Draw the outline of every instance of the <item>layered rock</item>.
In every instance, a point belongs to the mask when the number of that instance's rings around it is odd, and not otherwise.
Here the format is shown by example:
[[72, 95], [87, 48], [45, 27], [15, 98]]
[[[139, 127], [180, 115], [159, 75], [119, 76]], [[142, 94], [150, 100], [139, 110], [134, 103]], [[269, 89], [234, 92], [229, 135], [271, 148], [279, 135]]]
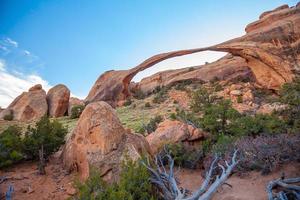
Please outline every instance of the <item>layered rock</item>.
[[47, 96], [48, 108], [49, 106], [48, 112], [49, 116], [54, 117], [60, 117], [64, 116], [67, 112], [68, 111], [68, 107], [70, 95], [70, 91], [66, 86], [62, 84], [59, 84], [55, 86], [48, 91]]
[[5, 110], [1, 112], [1, 116], [0, 116], [3, 120], [3, 118], [7, 113], [11, 113], [13, 114], [13, 118], [14, 120], [25, 121], [30, 121], [38, 119], [47, 114], [48, 108], [46, 97], [46, 92], [42, 89], [41, 85], [36, 85], [31, 88], [30, 88], [28, 92], [24, 92], [15, 99]]
[[153, 153], [158, 153], [165, 144], [173, 144], [181, 142], [192, 142], [204, 140], [208, 135], [207, 133], [199, 129], [195, 128], [191, 125], [188, 125], [184, 123], [179, 121], [166, 120], [161, 123], [160, 123], [155, 131], [147, 136], [146, 138], [150, 146]]
[[68, 116], [71, 116], [71, 112], [73, 107], [75, 106], [79, 106], [79, 105], [83, 106], [85, 105], [84, 101], [79, 99], [75, 97], [70, 97], [68, 105]]
[[[235, 57], [241, 57], [246, 65], [252, 70], [257, 82], [262, 87], [275, 90], [279, 89], [283, 83], [292, 81], [295, 75], [300, 75], [300, 69], [300, 5], [294, 7], [282, 6], [272, 11], [269, 11], [261, 15], [259, 20], [250, 24], [246, 28], [246, 33], [244, 36], [219, 44], [203, 48], [175, 51], [156, 55], [146, 60], [139, 65], [129, 70], [113, 71], [109, 71], [100, 76], [94, 85], [86, 99], [87, 103], [101, 100], [109, 102], [112, 105], [116, 105], [118, 101], [126, 99], [131, 94], [128, 90], [131, 80], [137, 73], [150, 67], [164, 60], [171, 58], [209, 50], [227, 52], [231, 54]], [[148, 91], [154, 86], [164, 82], [168, 83], [173, 79], [176, 74], [181, 73], [180, 78], [176, 79], [184, 80], [189, 76], [194, 77], [193, 73], [189, 73], [187, 69], [163, 73], [164, 75], [158, 75], [154, 76], [150, 79], [143, 81], [150, 83], [151, 86], [142, 83], [141, 87]], [[239, 66], [233, 66], [233, 72]], [[219, 65], [216, 63], [211, 68]], [[204, 73], [201, 69], [198, 73]], [[218, 62], [225, 62], [222, 59]]]
[[129, 158], [136, 161], [142, 154], [146, 154], [150, 152], [149, 145], [143, 136], [130, 133], [124, 129], [113, 108], [105, 102], [95, 102], [88, 105], [82, 113], [76, 126], [72, 133], [72, 135], [66, 144], [63, 153], [63, 160], [65, 167], [69, 170], [77, 170], [79, 173], [82, 179], [87, 178], [92, 167], [99, 170], [103, 178], [109, 182], [116, 181], [120, 172], [120, 165], [125, 158]]

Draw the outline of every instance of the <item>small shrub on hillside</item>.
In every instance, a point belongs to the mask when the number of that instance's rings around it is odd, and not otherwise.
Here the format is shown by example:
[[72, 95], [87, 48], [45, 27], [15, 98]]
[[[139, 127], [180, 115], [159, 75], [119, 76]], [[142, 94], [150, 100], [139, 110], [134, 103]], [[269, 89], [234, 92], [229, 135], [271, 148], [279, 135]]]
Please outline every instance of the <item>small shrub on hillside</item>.
[[285, 104], [287, 105], [287, 107], [281, 114], [290, 128], [292, 132], [296, 133], [300, 131], [300, 78], [296, 78], [292, 83], [288, 83], [284, 84], [280, 92], [280, 101]]
[[192, 80], [183, 80], [185, 81], [181, 81], [176, 83], [174, 88], [177, 90], [182, 90], [182, 91], [186, 90], [186, 86], [190, 85], [191, 83], [192, 85]]
[[79, 118], [85, 107], [84, 105], [77, 105], [73, 107], [72, 106], [71, 113], [71, 119], [74, 119]]
[[13, 114], [8, 114], [4, 116], [3, 119], [7, 121], [12, 121], [13, 119]]
[[170, 116], [171, 121], [172, 120], [176, 120], [177, 118], [175, 113], [171, 113]]
[[243, 97], [242, 96], [238, 96], [237, 99], [237, 103], [243, 103]]
[[259, 115], [251, 116], [243, 116], [239, 118], [238, 118], [230, 124], [229, 131], [232, 135], [239, 136], [257, 136], [261, 134], [276, 134], [285, 133], [286, 131], [286, 126], [283, 120], [279, 119], [278, 117], [274, 115], [270, 115], [258, 114]]
[[174, 165], [186, 168], [193, 169], [199, 168], [204, 157], [204, 153], [202, 149], [203, 148], [192, 147], [188, 145], [186, 145], [182, 143], [177, 143], [179, 144], [169, 144], [165, 145], [164, 151], [160, 152], [160, 157], [164, 158], [163, 162], [167, 162], [166, 152], [170, 154], [174, 160]]
[[146, 125], [145, 129], [147, 132], [149, 134], [153, 132], [157, 129], [157, 125], [161, 122], [162, 122], [163, 118], [159, 115], [155, 117], [150, 119], [149, 123]]
[[99, 173], [93, 170], [89, 177], [85, 182], [86, 183], [77, 182], [76, 185], [78, 192], [73, 199], [78, 200], [94, 199], [101, 200], [114, 200], [118, 199], [127, 200], [152, 200], [157, 199], [156, 193], [150, 181], [150, 175], [146, 167], [138, 162], [129, 161], [125, 164], [123, 164], [119, 182], [110, 185], [105, 183], [101, 178]]
[[145, 108], [150, 108], [151, 106], [149, 102], [146, 102], [145, 104]]
[[128, 106], [132, 104], [132, 100], [130, 98], [126, 100], [123, 105], [126, 106]]
[[22, 149], [23, 149], [21, 137], [21, 129], [18, 127], [14, 126], [10, 126], [0, 134], [0, 168], [7, 167], [23, 159], [23, 154]]
[[212, 103], [214, 103], [216, 99], [216, 97], [209, 91], [204, 87], [200, 87], [199, 89], [192, 93], [192, 97], [191, 106], [190, 106], [194, 113], [195, 111], [196, 113], [201, 111], [205, 108], [212, 105]]
[[137, 89], [137, 90], [133, 92], [133, 97], [140, 100], [145, 98], [146, 96], [142, 91], [141, 89]]
[[168, 89], [167, 87], [163, 87], [161, 88], [160, 88], [159, 92], [156, 93], [152, 101], [154, 103], [155, 103], [159, 104], [163, 102], [167, 99], [167, 93]]

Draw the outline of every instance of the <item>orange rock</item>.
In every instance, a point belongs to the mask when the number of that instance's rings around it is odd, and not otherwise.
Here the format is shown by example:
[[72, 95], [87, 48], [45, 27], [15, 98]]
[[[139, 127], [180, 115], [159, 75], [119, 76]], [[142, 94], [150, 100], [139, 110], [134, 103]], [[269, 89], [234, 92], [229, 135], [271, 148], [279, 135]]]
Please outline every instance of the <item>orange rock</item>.
[[189, 141], [202, 140], [208, 135], [199, 129], [197, 129], [192, 126], [176, 120], [174, 121], [170, 120], [166, 120], [161, 123], [160, 123], [155, 131], [147, 136], [146, 138], [153, 152], [156, 153], [166, 144], [174, 144], [180, 142]]
[[112, 107], [104, 102], [94, 102], [87, 106], [81, 115], [77, 124], [65, 146], [63, 152], [63, 160], [65, 167], [69, 170], [77, 170], [79, 173], [82, 179], [86, 179], [89, 175], [91, 167], [93, 167], [99, 170], [104, 179], [110, 182], [116, 181], [120, 172], [120, 166], [123, 160], [128, 157], [133, 160], [137, 160], [144, 153], [149, 154], [151, 151], [147, 142], [143, 136], [129, 133], [125, 130]]
[[84, 101], [79, 99], [75, 97], [70, 97], [68, 107], [68, 116], [71, 116], [71, 112], [73, 107], [75, 106], [82, 105], [84, 106], [85, 105]]
[[[30, 88], [28, 92], [24, 92], [20, 95], [10, 104], [6, 110], [11, 110], [8, 112], [12, 112], [14, 121], [15, 120], [24, 121], [30, 121], [38, 119], [47, 114], [48, 107], [47, 105], [46, 96], [46, 92], [42, 89], [40, 85], [36, 85], [31, 88]], [[3, 118], [5, 113], [6, 112], [2, 111], [1, 114], [0, 118]]]
[[61, 117], [65, 115], [67, 113], [70, 95], [70, 91], [65, 85], [59, 84], [50, 89], [47, 94], [48, 110], [49, 116], [54, 117]]

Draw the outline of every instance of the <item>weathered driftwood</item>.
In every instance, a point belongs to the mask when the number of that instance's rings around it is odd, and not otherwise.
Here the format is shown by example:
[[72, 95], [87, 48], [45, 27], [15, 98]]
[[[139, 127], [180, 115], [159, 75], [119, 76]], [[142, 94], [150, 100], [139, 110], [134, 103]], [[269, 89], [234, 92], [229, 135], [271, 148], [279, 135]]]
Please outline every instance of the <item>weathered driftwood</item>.
[[[300, 185], [299, 187], [300, 181], [300, 177], [294, 178], [285, 179], [283, 176], [282, 178], [271, 181], [269, 183], [267, 186], [268, 199], [271, 200], [287, 200], [291, 199], [300, 200]], [[272, 191], [276, 188], [278, 188], [278, 192], [276, 193]]]
[[[205, 179], [199, 189], [195, 191], [192, 195], [188, 195], [185, 189], [178, 187], [178, 182], [174, 175], [174, 161], [169, 154], [166, 155], [168, 159], [169, 163], [169, 168], [167, 171], [163, 163], [161, 156], [157, 155], [154, 161], [155, 166], [154, 168], [148, 164], [143, 163], [151, 173], [151, 182], [157, 186], [162, 194], [163, 198], [166, 200], [209, 200], [221, 185], [224, 184], [227, 179], [239, 161], [237, 159], [237, 150], [235, 150], [233, 154], [230, 162], [226, 161], [225, 162], [226, 167], [218, 163], [220, 157], [216, 156], [212, 162], [208, 171], [207, 171]], [[221, 170], [221, 173], [216, 176], [214, 181], [212, 183], [213, 172], [218, 166]]]

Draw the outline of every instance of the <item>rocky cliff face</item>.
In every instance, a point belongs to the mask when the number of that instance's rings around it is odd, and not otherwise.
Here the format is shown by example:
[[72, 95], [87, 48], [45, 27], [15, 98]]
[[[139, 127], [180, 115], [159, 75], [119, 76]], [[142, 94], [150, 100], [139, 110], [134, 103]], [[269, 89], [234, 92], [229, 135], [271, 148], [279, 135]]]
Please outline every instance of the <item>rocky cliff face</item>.
[[70, 95], [70, 91], [65, 85], [59, 84], [50, 89], [47, 94], [47, 100], [49, 109], [48, 110], [49, 116], [54, 117], [60, 117], [64, 116], [67, 112], [68, 108]]
[[[115, 107], [118, 101], [123, 100], [131, 94], [128, 90], [131, 80], [137, 73], [150, 67], [162, 61], [173, 57], [186, 55], [209, 50], [227, 52], [234, 56], [231, 60], [231, 62], [239, 60], [237, 65], [231, 65], [231, 71], [240, 71], [242, 67], [249, 67], [254, 75], [258, 84], [262, 87], [269, 89], [277, 90], [283, 83], [292, 81], [295, 76], [300, 74], [300, 4], [291, 8], [286, 5], [264, 13], [260, 16], [259, 20], [250, 24], [246, 28], [246, 33], [244, 36], [215, 45], [209, 47], [177, 51], [159, 54], [148, 59], [139, 65], [129, 70], [115, 71], [109, 71], [100, 76], [94, 85], [86, 99], [87, 102], [103, 100], [108, 102]], [[170, 71], [155, 75], [141, 82], [140, 87], [149, 92], [151, 86], [146, 86], [146, 84], [155, 86], [159, 84], [167, 84], [174, 81], [174, 76], [181, 74], [176, 80], [195, 79], [195, 74], [186, 71], [181, 69], [181, 70]], [[206, 76], [209, 71], [215, 73], [219, 76], [227, 77], [220, 72], [216, 68], [222, 68], [222, 62], [230, 62], [229, 58], [224, 58], [210, 65], [210, 69], [202, 70], [198, 69], [197, 78], [207, 80]]]

